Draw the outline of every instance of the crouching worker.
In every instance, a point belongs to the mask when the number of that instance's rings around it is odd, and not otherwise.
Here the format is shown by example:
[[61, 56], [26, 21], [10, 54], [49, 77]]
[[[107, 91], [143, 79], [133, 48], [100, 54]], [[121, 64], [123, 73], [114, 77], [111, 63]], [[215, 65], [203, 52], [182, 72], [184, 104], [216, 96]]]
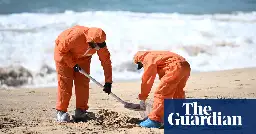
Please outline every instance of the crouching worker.
[[138, 96], [138, 98], [141, 102], [140, 103], [140, 107], [145, 107], [143, 105], [149, 94], [153, 85], [157, 73], [159, 75], [160, 83], [154, 93], [154, 98], [153, 107], [151, 113], [149, 113], [148, 118], [144, 121], [140, 123], [140, 127], [155, 128], [159, 128], [163, 122], [164, 114], [164, 99], [185, 99], [185, 93], [183, 89], [185, 86], [188, 79], [190, 75], [191, 68], [189, 63], [181, 56], [177, 54], [167, 51], [140, 51], [135, 54], [134, 58], [134, 62], [138, 65], [138, 69], [144, 68], [144, 73], [142, 77], [141, 92]]
[[78, 71], [82, 69], [88, 74], [90, 74], [90, 66], [92, 55], [96, 53], [96, 51], [104, 71], [105, 79], [105, 83], [103, 91], [109, 94], [111, 92], [112, 78], [112, 67], [111, 63], [110, 54], [105, 42], [106, 38], [106, 34], [102, 29], [93, 27], [92, 28], [76, 25], [64, 31], [59, 35], [55, 41], [55, 45], [54, 58], [56, 66], [57, 76], [58, 80], [57, 97], [56, 109], [57, 111], [57, 121], [62, 122], [66, 122], [70, 120], [70, 117], [67, 111], [72, 94], [73, 81], [74, 81], [76, 100], [75, 118], [83, 120], [86, 116], [86, 110], [88, 110], [89, 89], [89, 85], [90, 79], [85, 76]]

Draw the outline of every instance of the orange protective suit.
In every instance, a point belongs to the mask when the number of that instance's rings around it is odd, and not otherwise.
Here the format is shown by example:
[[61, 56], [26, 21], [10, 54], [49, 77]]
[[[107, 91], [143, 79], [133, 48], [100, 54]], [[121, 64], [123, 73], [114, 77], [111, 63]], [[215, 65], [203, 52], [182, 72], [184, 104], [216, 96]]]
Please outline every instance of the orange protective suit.
[[76, 108], [79, 108], [83, 110], [87, 110], [89, 108], [87, 104], [88, 104], [89, 94], [89, 85], [90, 79], [80, 73], [73, 70], [73, 68], [77, 63], [86, 73], [90, 74], [90, 68], [91, 58], [93, 54], [97, 53], [101, 62], [104, 72], [105, 78], [105, 82], [109, 82], [112, 83], [112, 68], [109, 50], [108, 50], [107, 46], [103, 46], [102, 48], [98, 50], [90, 48], [88, 42], [101, 43], [106, 40], [106, 36], [105, 32], [101, 29], [92, 27], [92, 28], [76, 25], [64, 31], [59, 35], [55, 41], [55, 45], [54, 58], [56, 64], [56, 68], [58, 80], [57, 99], [56, 109], [62, 111], [67, 112], [68, 105], [72, 95], [73, 80], [74, 80], [76, 100]]
[[181, 56], [177, 54], [167, 51], [140, 51], [135, 54], [134, 59], [134, 63], [140, 62], [143, 64], [144, 72], [142, 79], [141, 88], [141, 92], [138, 97], [141, 100], [146, 100], [150, 92], [154, 82], [157, 73], [159, 75], [160, 83], [154, 94], [154, 99], [153, 108], [151, 112], [147, 117], [151, 119], [159, 122], [163, 122], [164, 108], [164, 99], [170, 99], [174, 98], [181, 99], [185, 98], [185, 93], [183, 89], [185, 86], [188, 79], [190, 75], [191, 68], [189, 63]]

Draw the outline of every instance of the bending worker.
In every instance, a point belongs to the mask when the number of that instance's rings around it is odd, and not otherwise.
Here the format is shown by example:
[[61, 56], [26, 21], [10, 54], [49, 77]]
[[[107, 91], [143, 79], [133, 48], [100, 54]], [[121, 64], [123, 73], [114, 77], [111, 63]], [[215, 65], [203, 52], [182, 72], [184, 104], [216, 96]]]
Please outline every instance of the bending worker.
[[76, 25], [64, 31], [59, 35], [55, 41], [55, 48], [54, 57], [55, 61], [58, 80], [57, 99], [56, 107], [57, 113], [57, 121], [66, 122], [70, 120], [70, 116], [67, 112], [72, 93], [73, 81], [74, 80], [76, 100], [76, 106], [74, 118], [79, 119], [83, 119], [86, 114], [86, 110], [88, 110], [89, 86], [90, 79], [85, 76], [78, 71], [82, 68], [87, 74], [90, 74], [90, 66], [92, 55], [96, 53], [96, 51], [104, 71], [105, 79], [105, 83], [103, 91], [109, 94], [111, 92], [112, 80], [112, 67], [111, 63], [110, 54], [105, 42], [106, 38], [106, 34], [102, 29], [94, 27], [90, 28], [82, 26]]
[[145, 107], [145, 102], [150, 92], [153, 85], [156, 74], [159, 74], [160, 83], [154, 93], [154, 98], [153, 107], [151, 113], [149, 113], [148, 118], [144, 121], [140, 123], [140, 126], [150, 128], [159, 128], [163, 122], [164, 110], [164, 99], [185, 99], [185, 93], [183, 89], [185, 86], [188, 79], [190, 75], [191, 68], [189, 63], [181, 56], [177, 54], [167, 51], [140, 51], [135, 54], [134, 58], [134, 62], [138, 65], [138, 69], [144, 68], [144, 73], [142, 77], [141, 89], [141, 93], [137, 96], [140, 101], [141, 107]]

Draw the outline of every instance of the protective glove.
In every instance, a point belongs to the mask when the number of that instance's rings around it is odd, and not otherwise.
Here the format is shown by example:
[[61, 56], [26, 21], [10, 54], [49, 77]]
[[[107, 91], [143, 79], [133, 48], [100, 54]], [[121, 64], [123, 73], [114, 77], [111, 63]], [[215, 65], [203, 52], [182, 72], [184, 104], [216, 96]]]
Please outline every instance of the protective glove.
[[137, 62], [137, 70], [141, 70], [139, 69], [143, 68], [143, 64], [141, 62]]
[[112, 83], [106, 82], [104, 86], [104, 87], [103, 91], [109, 94], [111, 93]]
[[82, 69], [78, 66], [78, 65], [77, 63], [73, 68], [75, 72], [80, 72], [78, 71]]

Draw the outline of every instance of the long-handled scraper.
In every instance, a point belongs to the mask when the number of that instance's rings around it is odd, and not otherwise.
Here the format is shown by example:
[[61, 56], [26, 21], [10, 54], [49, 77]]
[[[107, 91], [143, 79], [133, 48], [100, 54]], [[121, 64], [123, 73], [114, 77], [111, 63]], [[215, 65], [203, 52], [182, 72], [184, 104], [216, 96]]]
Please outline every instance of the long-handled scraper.
[[[117, 100], [124, 105], [124, 107], [131, 110], [140, 111], [144, 111], [144, 109], [140, 109], [140, 107], [138, 106], [132, 105], [132, 103], [129, 103], [124, 101], [120, 98], [111, 92], [110, 95], [116, 99]], [[104, 88], [104, 86], [93, 78], [88, 74], [81, 68], [79, 70], [80, 74], [81, 73], [97, 84], [99, 86], [102, 88]]]

